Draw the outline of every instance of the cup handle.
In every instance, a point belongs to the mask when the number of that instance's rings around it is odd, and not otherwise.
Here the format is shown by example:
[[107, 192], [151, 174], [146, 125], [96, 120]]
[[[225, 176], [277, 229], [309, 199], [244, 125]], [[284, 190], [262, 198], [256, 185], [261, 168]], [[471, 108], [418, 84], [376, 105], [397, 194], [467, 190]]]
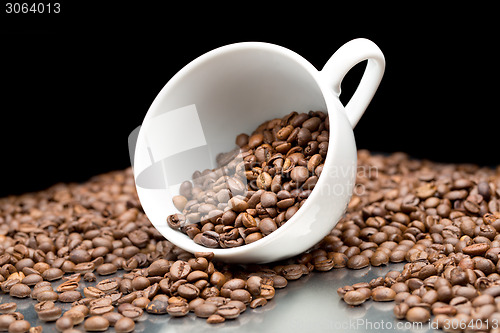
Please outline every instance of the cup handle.
[[359, 84], [356, 90], [350, 100], [345, 107], [345, 111], [352, 128], [354, 128], [365, 111], [374, 95], [380, 83], [384, 73], [385, 67], [385, 59], [383, 54], [377, 45], [368, 39], [360, 38], [349, 41], [339, 48], [326, 63], [320, 73], [322, 74], [328, 85], [332, 87], [335, 94], [338, 98], [341, 92], [341, 84], [344, 77], [351, 68], [362, 61], [367, 60], [366, 68]]

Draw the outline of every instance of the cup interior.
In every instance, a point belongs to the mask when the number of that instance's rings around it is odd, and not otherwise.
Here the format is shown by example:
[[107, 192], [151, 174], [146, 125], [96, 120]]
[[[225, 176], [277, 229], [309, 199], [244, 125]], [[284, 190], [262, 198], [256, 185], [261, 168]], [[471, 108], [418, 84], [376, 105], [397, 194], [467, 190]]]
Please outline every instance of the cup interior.
[[161, 91], [149, 109], [139, 133], [134, 158], [134, 172], [141, 202], [149, 219], [167, 238], [182, 247], [192, 241], [185, 235], [168, 227], [166, 223], [167, 216], [179, 212], [172, 203], [172, 197], [178, 194], [180, 183], [185, 180], [190, 180], [194, 171], [217, 167], [215, 161], [218, 153], [231, 151], [236, 148], [235, 139], [239, 133], [250, 134], [260, 123], [275, 118], [280, 118], [293, 111], [304, 112], [311, 110], [328, 111], [324, 97], [315, 77], [316, 69], [307, 61], [292, 51], [275, 45], [263, 43], [239, 43], [219, 48], [196, 59], [175, 75]]

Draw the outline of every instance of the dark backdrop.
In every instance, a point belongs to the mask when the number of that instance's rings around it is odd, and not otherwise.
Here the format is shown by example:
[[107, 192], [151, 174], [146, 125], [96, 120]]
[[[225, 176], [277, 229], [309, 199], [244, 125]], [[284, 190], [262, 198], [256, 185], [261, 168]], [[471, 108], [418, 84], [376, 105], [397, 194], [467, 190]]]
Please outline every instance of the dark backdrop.
[[[217, 8], [161, 8], [135, 4], [132, 8], [122, 4], [94, 7], [73, 2], [62, 2], [62, 13], [57, 15], [7, 15], [2, 7], [0, 38], [1, 49], [0, 100], [1, 119], [0, 140], [1, 152], [0, 167], [3, 177], [0, 187], [0, 196], [43, 189], [57, 182], [83, 181], [97, 173], [129, 167], [127, 136], [141, 121], [154, 98], [168, 80], [185, 65], [198, 56], [219, 46], [242, 41], [261, 41], [275, 43], [296, 51], [320, 69], [337, 48], [353, 38], [366, 37], [376, 42], [385, 54], [387, 65], [383, 81], [371, 104], [355, 130], [358, 147], [380, 152], [404, 151], [415, 157], [445, 162], [464, 162], [492, 166], [499, 164], [498, 141], [498, 80], [497, 49], [498, 31], [487, 17], [471, 22], [466, 15], [445, 13], [436, 15], [412, 14], [407, 10], [390, 11], [373, 8], [358, 8], [356, 12], [332, 13], [324, 8], [311, 6], [310, 10], [271, 11], [257, 6], [220, 12]], [[347, 101], [362, 74], [363, 66], [356, 66], [344, 80], [342, 100]]]

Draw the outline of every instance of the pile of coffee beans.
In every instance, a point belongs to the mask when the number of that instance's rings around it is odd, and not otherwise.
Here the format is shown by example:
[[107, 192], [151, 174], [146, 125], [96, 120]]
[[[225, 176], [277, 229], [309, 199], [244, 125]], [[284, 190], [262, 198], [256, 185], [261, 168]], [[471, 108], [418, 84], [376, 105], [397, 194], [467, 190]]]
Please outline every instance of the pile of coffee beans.
[[[347, 304], [357, 306], [370, 299], [374, 301], [395, 301], [394, 314], [396, 318], [416, 322], [428, 322], [433, 315], [436, 326], [450, 332], [500, 332], [500, 169], [480, 168], [474, 165], [448, 165], [408, 159], [405, 154], [395, 154], [389, 157], [371, 156], [366, 152], [360, 152], [360, 167], [376, 167], [377, 176], [359, 177], [358, 184], [367, 190], [363, 196], [353, 196], [349, 212], [324, 241], [333, 252], [352, 253], [346, 264], [351, 268], [360, 268], [360, 261], [375, 266], [385, 265], [391, 262], [406, 262], [402, 272], [394, 271], [365, 283], [359, 283], [339, 288], [337, 292]], [[351, 263], [353, 258], [357, 258], [355, 264]]]
[[131, 169], [99, 175], [82, 184], [58, 184], [44, 191], [0, 199], [0, 291], [4, 294], [0, 308], [0, 331], [19, 332], [42, 332], [42, 326], [33, 326], [17, 308], [16, 299], [31, 298], [39, 320], [61, 332], [104, 331], [112, 327], [117, 332], [131, 332], [144, 316], [196, 317], [215, 324], [236, 318], [244, 312], [271, 303], [278, 290], [308, 274], [346, 267], [352, 269], [406, 262], [403, 271], [392, 270], [384, 276], [340, 288], [337, 293], [350, 306], [361, 306], [366, 302], [394, 302], [394, 317], [404, 320], [422, 322], [432, 319], [441, 327], [467, 327], [456, 331], [473, 331], [470, 325], [483, 325], [480, 331], [500, 332], [492, 326], [500, 317], [500, 171], [471, 165], [452, 165], [412, 159], [401, 153], [384, 156], [359, 150], [357, 184], [346, 214], [332, 231], [316, 246], [295, 258], [266, 265], [229, 265], [215, 261], [211, 252], [188, 253], [164, 239], [146, 218], [137, 198]]
[[167, 224], [172, 228], [181, 230], [197, 243], [208, 248], [231, 248], [252, 243], [270, 234], [289, 220], [304, 203], [314, 188], [321, 173], [328, 148], [329, 132], [329, 120], [326, 113], [319, 111], [311, 111], [307, 113], [293, 112], [282, 118], [272, 119], [261, 124], [251, 135], [241, 134], [236, 137], [236, 144], [239, 148], [232, 152], [221, 154], [217, 157], [218, 168], [214, 170], [197, 171], [193, 174], [192, 181], [186, 181], [180, 185], [180, 194], [173, 197], [174, 206], [182, 213], [170, 215], [167, 219]]

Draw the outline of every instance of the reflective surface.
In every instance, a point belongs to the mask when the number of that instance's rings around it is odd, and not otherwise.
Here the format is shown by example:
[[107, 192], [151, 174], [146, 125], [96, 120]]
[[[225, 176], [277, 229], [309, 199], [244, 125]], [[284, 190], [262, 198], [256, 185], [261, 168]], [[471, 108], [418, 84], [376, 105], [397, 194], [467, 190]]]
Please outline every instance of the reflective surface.
[[[335, 331], [352, 332], [371, 332], [375, 331], [394, 332], [414, 332], [423, 333], [432, 331], [430, 323], [416, 324], [396, 319], [393, 314], [394, 302], [374, 302], [370, 300], [357, 307], [350, 307], [342, 301], [337, 294], [337, 288], [359, 282], [368, 282], [372, 279], [384, 275], [391, 270], [402, 270], [404, 264], [395, 264], [383, 267], [370, 267], [360, 270], [338, 269], [323, 273], [315, 272], [296, 281], [290, 282], [286, 288], [277, 290], [275, 298], [263, 307], [255, 309], [248, 309], [235, 320], [229, 320], [221, 324], [207, 324], [204, 319], [198, 318], [192, 313], [183, 318], [174, 318], [167, 315], [154, 315], [145, 313], [136, 324], [135, 332], [190, 332], [261, 332], [331, 332]], [[37, 302], [31, 298], [23, 299], [14, 299], [7, 295], [1, 295], [0, 299], [2, 303], [14, 301], [18, 303], [18, 309], [33, 326], [43, 325], [43, 332], [56, 332], [54, 323], [45, 323], [37, 319], [33, 306]], [[71, 305], [57, 302], [65, 310], [69, 309]], [[82, 281], [78, 290], [95, 283], [88, 284]], [[84, 332], [83, 323], [74, 327]], [[53, 284], [54, 289], [63, 281], [61, 280]], [[111, 327], [109, 332], [115, 332]]]

